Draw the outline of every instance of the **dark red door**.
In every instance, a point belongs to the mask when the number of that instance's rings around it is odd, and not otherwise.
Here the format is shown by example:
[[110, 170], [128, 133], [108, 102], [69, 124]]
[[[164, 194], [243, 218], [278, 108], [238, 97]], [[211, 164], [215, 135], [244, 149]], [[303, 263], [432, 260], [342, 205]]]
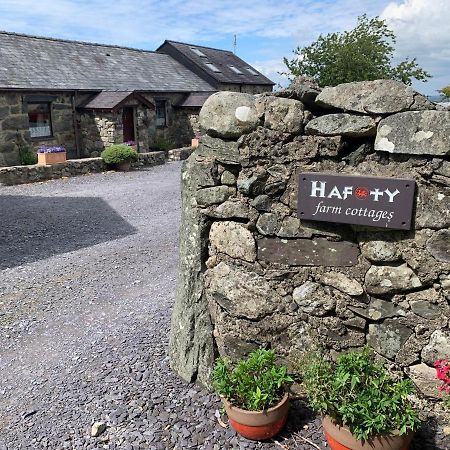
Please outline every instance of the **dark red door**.
[[132, 107], [123, 108], [122, 118], [123, 120], [123, 140], [124, 142], [135, 141], [134, 115], [134, 111]]

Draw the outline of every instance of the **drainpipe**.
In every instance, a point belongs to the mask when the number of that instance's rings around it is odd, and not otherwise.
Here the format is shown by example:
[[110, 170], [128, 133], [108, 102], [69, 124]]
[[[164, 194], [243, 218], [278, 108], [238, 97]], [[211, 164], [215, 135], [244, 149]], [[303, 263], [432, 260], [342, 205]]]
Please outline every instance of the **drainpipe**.
[[76, 150], [77, 158], [81, 158], [81, 152], [79, 135], [77, 121], [77, 114], [75, 106], [75, 103], [77, 91], [74, 91], [74, 92], [71, 97], [72, 113], [73, 123], [75, 142], [75, 146]]

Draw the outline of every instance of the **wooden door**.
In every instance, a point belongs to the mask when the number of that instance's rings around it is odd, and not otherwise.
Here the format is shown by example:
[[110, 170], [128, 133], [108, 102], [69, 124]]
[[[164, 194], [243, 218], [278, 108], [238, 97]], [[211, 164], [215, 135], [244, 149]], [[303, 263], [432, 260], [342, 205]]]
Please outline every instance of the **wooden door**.
[[122, 114], [123, 128], [123, 142], [135, 141], [135, 137], [134, 116], [134, 109], [131, 107], [125, 107]]

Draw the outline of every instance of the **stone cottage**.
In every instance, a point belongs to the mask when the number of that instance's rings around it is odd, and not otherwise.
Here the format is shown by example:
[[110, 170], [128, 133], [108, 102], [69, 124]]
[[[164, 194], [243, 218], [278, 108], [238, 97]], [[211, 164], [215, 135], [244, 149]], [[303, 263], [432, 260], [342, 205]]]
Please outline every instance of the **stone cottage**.
[[56, 39], [0, 32], [0, 167], [18, 164], [20, 151], [29, 147], [36, 148], [41, 145], [65, 145], [69, 158], [96, 156], [109, 144], [134, 141], [139, 152], [177, 147], [188, 144], [195, 133], [198, 113], [205, 100], [214, 92], [220, 90], [234, 90], [246, 92], [260, 92], [271, 91], [274, 83], [236, 56], [232, 52], [167, 41], [155, 52], [116, 46]]

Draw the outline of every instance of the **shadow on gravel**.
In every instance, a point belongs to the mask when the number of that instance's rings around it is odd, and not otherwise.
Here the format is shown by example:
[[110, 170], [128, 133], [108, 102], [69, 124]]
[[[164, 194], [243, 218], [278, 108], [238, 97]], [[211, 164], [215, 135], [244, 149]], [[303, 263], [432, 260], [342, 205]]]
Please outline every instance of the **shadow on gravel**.
[[125, 220], [101, 198], [91, 197], [52, 197], [16, 196], [2, 195], [0, 199], [0, 270], [32, 262], [53, 256], [121, 238], [135, 233], [136, 229]]
[[424, 422], [421, 427], [417, 432], [411, 446], [411, 450], [446, 450], [450, 449], [450, 436], [444, 434], [442, 429], [434, 418], [431, 418]]

